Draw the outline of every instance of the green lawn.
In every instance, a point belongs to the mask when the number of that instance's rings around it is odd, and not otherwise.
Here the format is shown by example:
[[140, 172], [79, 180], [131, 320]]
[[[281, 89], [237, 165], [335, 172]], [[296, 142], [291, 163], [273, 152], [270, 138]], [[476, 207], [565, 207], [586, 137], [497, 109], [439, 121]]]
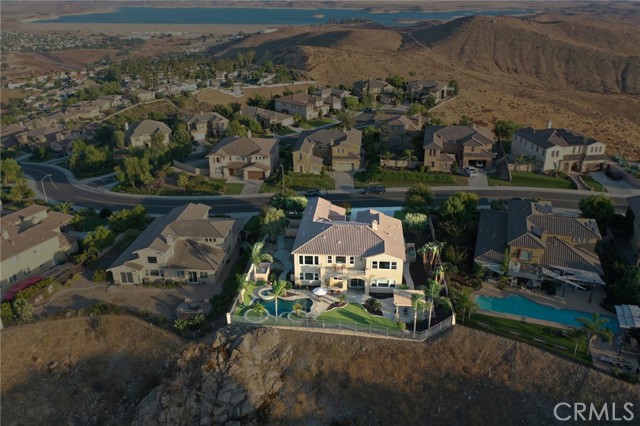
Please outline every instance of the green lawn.
[[309, 125], [313, 128], [329, 124], [336, 123], [334, 120], [327, 118], [322, 118], [320, 119], [312, 120], [308, 121]]
[[380, 184], [387, 187], [409, 187], [418, 183], [425, 183], [431, 186], [467, 186], [469, 177], [445, 173], [434, 173], [404, 170], [395, 170], [382, 168], [372, 176], [368, 173], [362, 172], [356, 172], [354, 175], [354, 186], [357, 188], [367, 187], [373, 184]]
[[315, 319], [319, 322], [325, 321], [335, 323], [339, 322], [363, 325], [371, 325], [380, 328], [385, 328], [398, 329], [398, 327], [394, 321], [383, 317], [373, 316], [366, 311], [361, 305], [355, 304], [349, 304], [341, 308], [335, 308], [328, 312], [322, 314]]
[[514, 171], [512, 174], [512, 182], [510, 183], [506, 181], [500, 180], [497, 173], [488, 174], [488, 182], [490, 186], [508, 186], [531, 187], [545, 188], [564, 189], [574, 189], [571, 181], [567, 178], [554, 177], [530, 172], [524, 172]]
[[592, 362], [591, 358], [585, 354], [587, 345], [586, 338], [582, 339], [578, 348], [578, 352], [574, 356], [575, 342], [571, 339], [562, 335], [563, 330], [558, 328], [497, 317], [481, 314], [473, 314], [471, 321], [464, 322], [464, 324], [499, 335], [524, 342], [541, 348], [578, 362], [591, 366]]
[[[287, 188], [299, 191], [308, 189], [319, 188], [325, 190], [330, 190], [335, 188], [335, 182], [330, 176], [326, 175], [305, 174], [293, 173], [288, 173], [285, 177], [285, 183]], [[277, 179], [270, 182], [266, 182], [261, 186], [260, 193], [269, 193], [281, 191], [283, 187], [281, 179]]]
[[224, 194], [227, 195], [234, 195], [241, 194], [244, 187], [244, 183], [226, 183], [224, 179], [209, 179], [210, 182], [219, 184], [224, 185], [225, 189]]
[[582, 178], [585, 184], [590, 187], [593, 191], [598, 192], [609, 192], [603, 186], [602, 184], [597, 181], [590, 175], [583, 175]]

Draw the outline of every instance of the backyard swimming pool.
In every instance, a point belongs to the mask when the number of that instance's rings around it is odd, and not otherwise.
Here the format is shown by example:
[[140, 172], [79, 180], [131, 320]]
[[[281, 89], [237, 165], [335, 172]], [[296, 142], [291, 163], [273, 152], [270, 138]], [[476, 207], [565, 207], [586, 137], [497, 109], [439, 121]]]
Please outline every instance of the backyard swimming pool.
[[[517, 295], [512, 295], [505, 298], [499, 298], [480, 295], [476, 297], [476, 302], [481, 310], [489, 311], [527, 317], [542, 320], [553, 322], [573, 327], [581, 327], [575, 318], [582, 317], [591, 318], [590, 313], [566, 309], [555, 308], [537, 303], [527, 298]], [[600, 315], [610, 321], [606, 326], [615, 333], [619, 333], [619, 325], [614, 317]]]
[[[293, 311], [293, 306], [298, 303], [302, 305], [305, 312], [309, 312], [310, 308], [312, 304], [312, 300], [308, 298], [300, 298], [302, 299], [288, 300], [278, 299], [278, 313], [280, 317], [283, 314], [288, 313]], [[257, 302], [261, 303], [267, 310], [271, 315], [275, 315], [275, 300], [258, 300]]]

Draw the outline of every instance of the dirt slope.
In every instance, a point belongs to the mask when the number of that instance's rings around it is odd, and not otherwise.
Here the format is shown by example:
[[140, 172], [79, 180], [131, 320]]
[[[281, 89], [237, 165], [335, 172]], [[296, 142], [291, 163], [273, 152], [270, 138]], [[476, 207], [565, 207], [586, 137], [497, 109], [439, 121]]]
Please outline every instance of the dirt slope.
[[132, 317], [122, 316], [110, 316], [92, 324], [86, 317], [47, 321], [21, 326], [10, 327], [2, 331], [1, 372], [2, 425], [68, 424], [72, 425], [119, 425], [130, 424], [134, 409], [141, 399], [155, 386], [182, 345], [177, 337]]

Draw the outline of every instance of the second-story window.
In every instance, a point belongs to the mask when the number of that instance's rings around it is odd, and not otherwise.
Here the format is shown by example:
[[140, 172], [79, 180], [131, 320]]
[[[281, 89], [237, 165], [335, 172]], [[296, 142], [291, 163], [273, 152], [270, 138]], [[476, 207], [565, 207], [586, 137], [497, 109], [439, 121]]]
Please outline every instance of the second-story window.
[[319, 263], [319, 257], [317, 256], [306, 256], [300, 255], [299, 258], [299, 263], [302, 265], [318, 265]]
[[147, 258], [147, 262], [150, 264], [156, 264], [158, 263], [157, 258], [158, 257], [154, 257], [150, 256], [148, 257]]
[[336, 256], [336, 264], [346, 264], [346, 256]]

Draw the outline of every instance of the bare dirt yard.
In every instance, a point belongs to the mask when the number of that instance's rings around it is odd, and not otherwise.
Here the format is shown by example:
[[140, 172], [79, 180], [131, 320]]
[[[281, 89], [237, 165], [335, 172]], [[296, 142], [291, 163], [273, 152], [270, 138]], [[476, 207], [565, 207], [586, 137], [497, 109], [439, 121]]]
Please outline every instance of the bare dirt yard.
[[1, 371], [2, 425], [68, 424], [73, 425], [83, 425], [128, 424], [137, 404], [159, 381], [170, 365], [174, 354], [180, 351], [182, 343], [178, 337], [135, 318], [124, 316], [102, 316], [94, 320], [84, 317], [46, 321], [26, 325], [10, 327], [2, 331]]

